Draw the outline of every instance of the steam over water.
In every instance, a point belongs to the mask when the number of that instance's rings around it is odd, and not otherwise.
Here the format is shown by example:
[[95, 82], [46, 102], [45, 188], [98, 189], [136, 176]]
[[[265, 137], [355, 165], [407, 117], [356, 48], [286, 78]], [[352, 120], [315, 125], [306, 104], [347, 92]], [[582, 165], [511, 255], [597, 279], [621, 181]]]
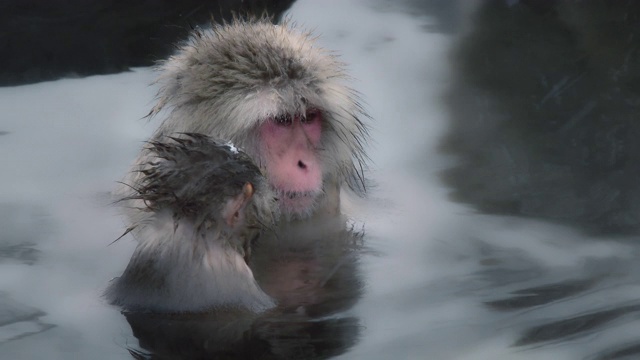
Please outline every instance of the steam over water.
[[[451, 185], [441, 179], [442, 172], [458, 164], [457, 159], [439, 151], [449, 128], [450, 102], [443, 100], [460, 76], [450, 53], [457, 43], [456, 35], [433, 30], [436, 20], [413, 8], [398, 8], [386, 2], [305, 0], [295, 3], [288, 16], [318, 34], [320, 44], [341, 53], [373, 118], [371, 151], [373, 184], [368, 200], [348, 199], [343, 206], [356, 232], [317, 233], [311, 238], [305, 228], [299, 244], [271, 239], [257, 252], [256, 277], [264, 288], [284, 295], [285, 302], [309, 304], [304, 312], [256, 317], [226, 316], [190, 319], [178, 323], [156, 318], [126, 317], [99, 297], [111, 278], [121, 275], [136, 244], [129, 236], [109, 246], [126, 228], [108, 196], [158, 122], [140, 120], [152, 106], [154, 74], [146, 68], [115, 75], [62, 80], [25, 86], [0, 88], [0, 305], [0, 359], [115, 359], [179, 349], [184, 356], [199, 357], [197, 345], [211, 341], [210, 349], [232, 358], [326, 358], [335, 356], [350, 359], [628, 359], [640, 356], [640, 263], [637, 237], [606, 232], [588, 233], [548, 220], [489, 214], [450, 199]], [[312, 273], [310, 286], [295, 287], [297, 273]], [[318, 247], [315, 239], [332, 238], [339, 243]]]

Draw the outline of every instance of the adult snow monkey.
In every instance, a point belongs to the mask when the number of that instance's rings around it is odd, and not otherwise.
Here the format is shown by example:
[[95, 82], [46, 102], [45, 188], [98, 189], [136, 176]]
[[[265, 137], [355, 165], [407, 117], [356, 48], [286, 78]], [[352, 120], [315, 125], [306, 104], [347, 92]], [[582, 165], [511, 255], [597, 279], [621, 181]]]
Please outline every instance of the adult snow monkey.
[[[310, 34], [287, 22], [276, 26], [266, 18], [258, 18], [219, 25], [214, 23], [209, 30], [195, 30], [175, 54], [159, 66], [157, 103], [150, 112], [150, 116], [165, 116], [150, 141], [157, 141], [177, 133], [198, 133], [231, 142], [246, 152], [263, 172], [277, 199], [275, 212], [281, 221], [301, 220], [328, 214], [340, 214], [340, 189], [347, 188], [361, 196], [366, 192], [364, 174], [367, 158], [364, 147], [368, 140], [368, 127], [363, 120], [368, 118], [360, 104], [358, 94], [346, 84], [349, 80], [342, 64], [334, 54], [318, 46]], [[146, 216], [137, 202], [129, 202], [131, 222], [140, 222]], [[134, 170], [149, 161], [150, 152], [143, 150], [135, 162]], [[124, 183], [135, 184], [140, 175], [132, 174]]]
[[[210, 30], [195, 30], [174, 55], [160, 65], [158, 101], [149, 115], [165, 117], [136, 160], [121, 192], [133, 233], [140, 243], [122, 277], [114, 281], [105, 295], [113, 303], [130, 310], [148, 310], [162, 312], [191, 312], [232, 305], [258, 312], [274, 306], [273, 302], [257, 285], [246, 263], [253, 229], [242, 220], [247, 216], [260, 227], [271, 224], [339, 214], [341, 188], [348, 188], [361, 195], [365, 193], [364, 171], [367, 159], [364, 148], [368, 138], [367, 126], [363, 121], [367, 116], [359, 104], [357, 93], [347, 86], [348, 78], [336, 56], [316, 45], [311, 35], [289, 24], [273, 25], [266, 17], [220, 25], [213, 24]], [[244, 160], [236, 159], [225, 165], [214, 159], [202, 159], [196, 153], [219, 155], [229, 141], [229, 149], [241, 148], [257, 166], [256, 170], [247, 170], [240, 184], [232, 185], [234, 178], [227, 173], [216, 179], [210, 176], [208, 169], [244, 166]], [[186, 196], [195, 199], [186, 208], [182, 200]], [[225, 190], [228, 194], [207, 194]], [[210, 207], [200, 201], [211, 201]]]

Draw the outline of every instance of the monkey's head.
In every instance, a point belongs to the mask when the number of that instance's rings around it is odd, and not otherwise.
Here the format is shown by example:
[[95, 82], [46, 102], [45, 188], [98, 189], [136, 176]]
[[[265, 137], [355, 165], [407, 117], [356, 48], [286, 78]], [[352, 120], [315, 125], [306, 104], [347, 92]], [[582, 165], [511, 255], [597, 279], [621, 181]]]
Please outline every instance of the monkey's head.
[[150, 153], [149, 161], [139, 168], [141, 175], [139, 183], [132, 185], [134, 192], [128, 199], [139, 199], [143, 201], [147, 211], [154, 213], [156, 217], [163, 217], [170, 215], [174, 223], [174, 232], [178, 226], [191, 226], [197, 236], [212, 238], [218, 241], [226, 242], [242, 254], [243, 235], [249, 229], [258, 229], [263, 226], [270, 226], [263, 221], [273, 218], [274, 196], [259, 169], [246, 154], [230, 143], [221, 142], [200, 134], [181, 134], [180, 137], [171, 137], [163, 141], [151, 141], [147, 149]]
[[308, 32], [303, 32], [289, 24], [274, 25], [265, 18], [246, 21], [237, 20], [232, 24], [214, 25], [208, 30], [196, 30], [176, 54], [160, 66], [158, 102], [149, 115], [167, 109], [167, 116], [155, 137], [177, 132], [197, 132], [232, 141], [245, 149], [266, 175], [269, 184], [276, 195], [281, 213], [289, 218], [304, 218], [314, 213], [317, 208], [339, 205], [337, 197], [329, 200], [328, 193], [337, 194], [344, 184], [359, 194], [365, 193], [364, 171], [366, 156], [363, 147], [368, 138], [367, 127], [361, 120], [366, 115], [359, 104], [357, 93], [345, 84], [348, 79], [342, 64], [335, 55], [319, 47]]

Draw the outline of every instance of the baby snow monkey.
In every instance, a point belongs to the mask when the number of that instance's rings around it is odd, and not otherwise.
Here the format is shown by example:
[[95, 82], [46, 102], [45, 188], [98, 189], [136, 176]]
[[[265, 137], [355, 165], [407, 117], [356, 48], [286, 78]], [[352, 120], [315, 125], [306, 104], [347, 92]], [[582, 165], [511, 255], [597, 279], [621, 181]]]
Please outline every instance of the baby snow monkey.
[[178, 136], [151, 142], [145, 150], [148, 162], [141, 164], [136, 184], [129, 184], [131, 191], [123, 200], [140, 200], [144, 205], [135, 221], [126, 232], [134, 230], [138, 245], [122, 276], [113, 280], [105, 293], [106, 300], [128, 311], [171, 312], [198, 312], [221, 308], [241, 308], [257, 313], [274, 306], [273, 300], [259, 288], [247, 263], [252, 240], [277, 217], [273, 210], [278, 208], [272, 191], [259, 169], [247, 155], [230, 143], [220, 142], [201, 134], [182, 134]]

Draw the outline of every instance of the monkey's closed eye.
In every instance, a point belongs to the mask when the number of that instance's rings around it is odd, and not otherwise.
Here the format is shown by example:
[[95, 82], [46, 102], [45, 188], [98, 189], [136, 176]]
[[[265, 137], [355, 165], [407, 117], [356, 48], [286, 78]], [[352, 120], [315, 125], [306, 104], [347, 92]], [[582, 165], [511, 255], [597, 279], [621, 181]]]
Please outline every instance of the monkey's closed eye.
[[274, 118], [275, 123], [282, 126], [290, 126], [293, 122], [291, 115], [287, 114], [285, 115], [281, 115]]
[[321, 115], [319, 110], [315, 109], [306, 112], [305, 116], [301, 118], [301, 122], [305, 124], [313, 123], [313, 122], [321, 119]]

